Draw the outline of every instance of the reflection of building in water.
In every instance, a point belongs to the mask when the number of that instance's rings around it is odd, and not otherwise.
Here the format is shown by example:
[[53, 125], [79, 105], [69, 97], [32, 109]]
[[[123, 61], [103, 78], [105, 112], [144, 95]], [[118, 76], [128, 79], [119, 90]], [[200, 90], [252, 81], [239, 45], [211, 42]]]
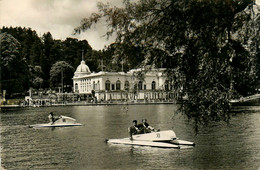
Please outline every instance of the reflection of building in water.
[[140, 100], [168, 99], [173, 98], [173, 95], [170, 91], [170, 86], [167, 82], [166, 77], [164, 74], [165, 68], [153, 69], [143, 74], [142, 78], [137, 78], [136, 74], [140, 73], [141, 69], [133, 69], [126, 73], [122, 72], [105, 72], [91, 73], [89, 68], [83, 60], [81, 63], [77, 68], [74, 74], [73, 81], [73, 89], [74, 93], [87, 96], [95, 95], [98, 100]]

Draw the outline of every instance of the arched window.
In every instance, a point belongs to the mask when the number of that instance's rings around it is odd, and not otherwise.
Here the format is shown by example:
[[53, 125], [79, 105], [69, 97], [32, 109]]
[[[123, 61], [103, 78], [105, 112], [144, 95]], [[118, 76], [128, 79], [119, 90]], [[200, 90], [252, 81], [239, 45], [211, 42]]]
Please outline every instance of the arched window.
[[109, 92], [110, 88], [110, 81], [108, 79], [105, 83], [105, 90], [108, 90]]
[[142, 90], [143, 83], [141, 82], [143, 81], [139, 81], [138, 84], [138, 90]]
[[100, 90], [100, 82], [98, 80], [97, 85], [97, 90]]
[[78, 84], [76, 82], [75, 87], [75, 91], [78, 90]]
[[143, 87], [144, 90], [146, 90], [146, 84], [144, 84]]
[[125, 81], [125, 90], [129, 90], [129, 82], [127, 81]]
[[154, 80], [151, 85], [152, 90], [155, 90], [156, 88], [156, 82]]
[[117, 80], [116, 83], [116, 90], [120, 90], [121, 88], [121, 84], [120, 80]]
[[115, 90], [115, 84], [111, 84], [111, 90]]

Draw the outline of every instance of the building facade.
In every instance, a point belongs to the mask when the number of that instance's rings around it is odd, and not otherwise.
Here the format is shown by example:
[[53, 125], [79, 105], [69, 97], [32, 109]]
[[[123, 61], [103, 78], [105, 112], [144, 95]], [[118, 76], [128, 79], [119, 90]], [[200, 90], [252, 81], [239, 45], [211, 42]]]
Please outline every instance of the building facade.
[[142, 74], [142, 78], [138, 78], [137, 74], [144, 70], [140, 69], [133, 69], [126, 73], [124, 72], [106, 72], [102, 71], [97, 73], [91, 72], [89, 68], [83, 60], [81, 63], [77, 68], [74, 74], [73, 81], [73, 92], [77, 94], [89, 96], [94, 97], [99, 101], [108, 101], [119, 100], [123, 101], [146, 100], [166, 100], [172, 98], [172, 94], [170, 92], [169, 85], [166, 80], [166, 76], [164, 74], [165, 68], [153, 69], [149, 71]]

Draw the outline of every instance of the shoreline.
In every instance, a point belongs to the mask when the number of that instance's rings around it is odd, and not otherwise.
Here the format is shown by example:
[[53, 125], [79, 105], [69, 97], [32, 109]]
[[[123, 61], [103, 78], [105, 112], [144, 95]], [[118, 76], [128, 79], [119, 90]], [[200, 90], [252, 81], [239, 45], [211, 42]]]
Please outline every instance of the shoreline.
[[73, 103], [60, 103], [48, 105], [1, 105], [0, 108], [19, 108], [36, 107], [51, 107], [68, 106], [102, 106], [119, 105], [145, 105], [162, 104], [178, 104], [178, 102], [170, 101], [162, 101], [158, 102], [159, 101], [155, 102], [111, 102], [93, 103], [82, 102], [78, 103], [77, 102]]

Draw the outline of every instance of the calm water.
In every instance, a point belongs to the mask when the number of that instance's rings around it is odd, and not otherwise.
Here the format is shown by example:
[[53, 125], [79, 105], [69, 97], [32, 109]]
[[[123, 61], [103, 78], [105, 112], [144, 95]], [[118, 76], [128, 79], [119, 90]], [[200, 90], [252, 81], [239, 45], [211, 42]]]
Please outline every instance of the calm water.
[[[260, 169], [260, 107], [254, 107], [242, 108], [243, 112], [233, 117], [228, 125], [225, 123], [213, 123], [206, 128], [200, 127], [198, 134], [196, 136], [193, 127], [193, 123], [188, 121], [184, 116], [174, 114], [176, 109], [176, 105], [147, 105], [143, 106], [129, 106], [128, 114], [123, 110], [123, 106], [84, 106], [33, 108], [2, 110], [0, 123], [1, 131], [1, 165], [6, 169]], [[130, 126], [133, 119], [141, 120], [143, 118], [147, 118], [149, 123], [155, 127], [164, 130], [173, 129], [179, 138], [195, 142], [196, 146], [191, 149], [166, 149], [147, 147], [116, 145], [107, 144], [103, 141], [108, 138], [122, 138], [128, 136], [127, 127]], [[48, 122], [47, 116], [51, 110], [57, 115], [63, 115], [75, 118], [85, 126], [79, 127], [55, 128], [36, 129], [28, 128], [28, 125]]]

